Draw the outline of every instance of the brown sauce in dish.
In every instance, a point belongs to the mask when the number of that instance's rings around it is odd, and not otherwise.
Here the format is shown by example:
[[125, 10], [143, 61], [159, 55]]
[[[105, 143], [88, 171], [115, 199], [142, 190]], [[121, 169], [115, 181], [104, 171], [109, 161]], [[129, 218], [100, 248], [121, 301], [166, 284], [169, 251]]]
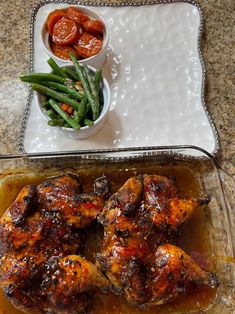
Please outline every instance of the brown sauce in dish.
[[[157, 166], [150, 162], [137, 162], [133, 168], [133, 164], [124, 163], [116, 164], [110, 164], [95, 166], [90, 165], [79, 169], [69, 169], [69, 172], [78, 173], [86, 192], [92, 191], [93, 180], [105, 173], [111, 179], [112, 185], [112, 192], [115, 192], [130, 176], [147, 173], [148, 174], [157, 174], [170, 175], [176, 177], [177, 186], [181, 197], [191, 197], [196, 196], [203, 192], [199, 180], [193, 171], [186, 165], [184, 166], [175, 164], [166, 166]], [[192, 311], [201, 311], [211, 306], [216, 296], [216, 289], [203, 286], [198, 286], [194, 284], [182, 295], [172, 302], [164, 305], [152, 307], [149, 309], [144, 309], [128, 304], [123, 297], [109, 294], [103, 294], [99, 292], [94, 292], [94, 305], [91, 314], [159, 314], [180, 312], [185, 313]], [[185, 223], [180, 232], [179, 246], [185, 250], [190, 255], [202, 266], [206, 267], [209, 271], [213, 270], [210, 260], [212, 252], [210, 241], [208, 235], [208, 231], [205, 220], [204, 213], [208, 208], [204, 207], [197, 210], [189, 221]], [[11, 180], [9, 178], [0, 188], [0, 216], [4, 211], [10, 205], [21, 188], [27, 184], [38, 184], [53, 173], [48, 174], [22, 177], [18, 176]], [[98, 250], [100, 239], [101, 229], [98, 225], [95, 230], [91, 230], [85, 253], [90, 260], [94, 260], [94, 255]], [[11, 306], [0, 290], [0, 314], [18, 314], [23, 313]], [[63, 174], [57, 172], [53, 175]]]

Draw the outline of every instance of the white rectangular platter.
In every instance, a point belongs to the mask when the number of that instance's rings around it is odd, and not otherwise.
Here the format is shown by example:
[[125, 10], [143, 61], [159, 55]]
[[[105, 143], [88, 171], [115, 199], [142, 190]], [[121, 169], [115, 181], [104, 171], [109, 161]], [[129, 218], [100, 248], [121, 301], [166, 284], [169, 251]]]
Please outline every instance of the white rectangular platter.
[[[202, 29], [202, 13], [199, 7], [193, 4], [184, 2], [133, 6], [98, 6], [94, 8], [102, 14], [107, 21], [110, 29], [110, 43], [102, 72], [109, 82], [111, 87], [111, 107], [104, 127], [95, 135], [87, 139], [79, 140], [68, 139], [59, 133], [57, 128], [48, 126], [46, 121], [37, 108], [34, 97], [30, 98], [22, 126], [22, 150], [28, 153], [93, 150], [168, 145], [194, 145], [199, 146], [211, 153], [215, 153], [218, 148], [217, 134], [213, 124], [207, 112], [204, 102], [204, 67], [200, 51], [200, 37]], [[48, 57], [43, 49], [39, 35], [41, 27], [50, 11], [69, 5], [65, 3], [48, 3], [40, 6], [34, 18], [33, 24], [32, 49], [32, 71], [37, 72], [49, 72], [50, 68], [47, 64]]]

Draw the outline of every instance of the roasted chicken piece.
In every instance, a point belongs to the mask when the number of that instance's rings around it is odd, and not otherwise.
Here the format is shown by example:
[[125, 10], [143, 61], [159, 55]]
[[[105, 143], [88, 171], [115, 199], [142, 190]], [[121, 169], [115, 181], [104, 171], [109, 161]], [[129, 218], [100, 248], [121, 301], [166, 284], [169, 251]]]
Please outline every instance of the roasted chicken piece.
[[176, 229], [185, 221], [189, 218], [197, 207], [208, 204], [210, 201], [210, 197], [207, 196], [195, 199], [182, 199], [178, 198], [177, 190], [174, 179], [162, 176], [156, 175], [145, 175], [143, 180], [144, 190], [144, 206], [145, 206], [150, 218], [157, 227], [163, 229], [167, 228]]
[[[95, 288], [98, 288], [104, 291], [108, 289], [110, 285], [108, 280], [103, 275], [96, 267], [95, 265], [88, 261], [88, 260], [77, 255], [69, 255], [62, 258], [55, 257], [50, 259], [46, 265], [46, 270], [43, 275], [43, 279], [41, 285], [42, 296], [44, 295], [47, 297], [48, 303], [52, 309], [63, 311], [67, 311], [70, 306], [75, 312], [73, 313], [78, 313], [77, 307], [77, 303], [73, 304], [73, 300], [79, 299], [82, 292], [82, 298], [84, 298], [84, 292], [88, 291]], [[86, 304], [83, 304], [84, 309], [88, 309], [91, 305], [88, 297]]]
[[[39, 205], [42, 209], [45, 207], [47, 212], [49, 212], [60, 215], [63, 220], [68, 224], [76, 228], [83, 228], [89, 225], [102, 211], [104, 205], [104, 201], [106, 194], [102, 195], [102, 197], [98, 196], [96, 185], [94, 193], [88, 194], [82, 194], [82, 187], [77, 176], [71, 174], [68, 176], [63, 176], [48, 180], [44, 182], [40, 185], [37, 188], [38, 199]], [[103, 181], [107, 182], [107, 179], [103, 177]], [[103, 193], [103, 190], [101, 189], [100, 193]]]
[[162, 243], [168, 242], [172, 237], [168, 232], [164, 233], [154, 228], [153, 223], [149, 220], [149, 216], [142, 203], [143, 191], [143, 178], [141, 176], [128, 179], [121, 189], [116, 193], [110, 197], [106, 204], [102, 213], [98, 219], [104, 226], [104, 234], [103, 247], [101, 252], [97, 254], [96, 258], [100, 266], [112, 283], [116, 293], [124, 293], [128, 301], [135, 303], [145, 303], [149, 298], [148, 292], [145, 287], [146, 283], [143, 262], [150, 251], [157, 247]]
[[[33, 219], [31, 219], [27, 224], [27, 228], [24, 228], [24, 224], [26, 220], [26, 217], [31, 215], [30, 213], [33, 209], [34, 205], [36, 201], [36, 188], [34, 185], [28, 186], [23, 187], [22, 189], [13, 203], [9, 208], [3, 215], [0, 220], [0, 258], [7, 252], [11, 251], [13, 252], [29, 244], [31, 245], [40, 238], [41, 230], [41, 225], [37, 223], [37, 225], [32, 225]], [[37, 214], [37, 215], [39, 219], [39, 215]]]
[[218, 286], [218, 279], [215, 273], [207, 272], [201, 269], [183, 250], [176, 246], [169, 244], [165, 244], [158, 247], [149, 260], [149, 265], [150, 269], [147, 281], [147, 285], [150, 291], [151, 297], [147, 304], [157, 305], [165, 303], [173, 299], [183, 292], [189, 283], [190, 282], [194, 282], [201, 285], [206, 285], [215, 288]]
[[[11, 302], [25, 311], [31, 311], [36, 309], [41, 313], [82, 313], [90, 307], [91, 301], [89, 290], [95, 287], [109, 285], [107, 280], [96, 268], [93, 264], [77, 255], [83, 250], [85, 238], [81, 229], [89, 225], [103, 209], [105, 198], [109, 191], [107, 179], [103, 177], [96, 180], [93, 193], [86, 194], [82, 193], [82, 187], [78, 177], [72, 174], [62, 176], [49, 179], [38, 186], [28, 185], [22, 189], [16, 199], [0, 219], [0, 283]], [[52, 259], [58, 262], [51, 263]], [[48, 284], [48, 290], [44, 287]], [[68, 302], [65, 308], [66, 299]], [[50, 279], [47, 274], [51, 274]]]
[[97, 261], [112, 283], [116, 293], [122, 293], [123, 289], [128, 300], [134, 302], [140, 300], [145, 301], [145, 293], [144, 282], [141, 277], [140, 272], [140, 266], [138, 261], [148, 252], [148, 246], [141, 229], [136, 221], [130, 217], [134, 215], [140, 204], [142, 193], [142, 179], [139, 177], [129, 179], [119, 191], [110, 197], [106, 204], [102, 213], [99, 218], [99, 220], [104, 226], [104, 234], [103, 247], [101, 252], [97, 254]]
[[102, 213], [98, 218], [104, 227], [103, 247], [97, 255], [97, 263], [105, 273], [113, 285], [116, 293], [123, 293], [129, 302], [144, 305], [161, 304], [177, 296], [180, 291], [180, 286], [187, 286], [188, 282], [192, 281], [214, 287], [217, 283], [215, 275], [205, 272], [197, 265], [178, 247], [168, 243], [176, 243], [175, 235], [178, 227], [189, 218], [196, 207], [209, 202], [209, 198], [184, 200], [179, 199], [175, 182], [172, 178], [155, 175], [145, 175], [130, 178], [107, 202]]

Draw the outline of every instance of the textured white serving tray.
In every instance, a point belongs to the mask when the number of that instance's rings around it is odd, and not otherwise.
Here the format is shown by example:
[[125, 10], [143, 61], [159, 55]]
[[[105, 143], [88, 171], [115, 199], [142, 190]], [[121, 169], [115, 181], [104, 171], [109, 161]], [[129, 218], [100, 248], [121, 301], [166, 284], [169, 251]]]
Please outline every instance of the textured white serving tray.
[[[218, 148], [217, 136], [213, 125], [206, 111], [203, 94], [204, 90], [204, 70], [200, 54], [198, 40], [200, 36], [201, 24], [201, 14], [197, 6], [189, 3], [177, 2], [177, 3], [136, 6], [112, 7], [101, 6], [94, 8], [103, 15], [108, 22], [110, 29], [110, 44], [103, 70], [104, 75], [108, 80], [111, 86], [111, 108], [105, 125], [99, 133], [85, 140], [72, 140], [62, 136], [56, 128], [50, 127], [36, 107], [34, 96], [30, 101], [29, 110], [25, 117], [23, 143], [24, 150], [28, 153], [48, 152], [78, 150], [110, 149], [132, 147], [143, 147], [165, 145], [197, 145], [213, 154]], [[65, 5], [57, 3], [50, 3], [40, 7], [34, 20], [34, 36], [32, 44], [33, 60], [33, 72], [46, 72], [50, 70], [46, 62], [48, 58], [42, 47], [39, 34], [43, 22], [50, 11]]]

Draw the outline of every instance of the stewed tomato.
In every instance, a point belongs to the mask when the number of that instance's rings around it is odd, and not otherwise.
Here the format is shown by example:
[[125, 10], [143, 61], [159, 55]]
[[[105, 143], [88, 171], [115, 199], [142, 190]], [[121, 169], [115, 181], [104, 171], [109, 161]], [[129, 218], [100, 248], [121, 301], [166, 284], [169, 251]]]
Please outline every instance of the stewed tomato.
[[78, 57], [78, 55], [76, 49], [72, 47], [66, 46], [62, 46], [52, 43], [51, 48], [52, 52], [59, 58], [66, 60], [70, 60], [70, 58], [69, 53], [72, 52]]
[[51, 43], [51, 49], [54, 54], [58, 57], [65, 60], [70, 60], [69, 52], [73, 52], [78, 58], [88, 58], [98, 53], [102, 48], [103, 43], [103, 39], [104, 25], [102, 21], [90, 19], [89, 17], [76, 7], [71, 6], [66, 9], [55, 10], [48, 15], [47, 22], [47, 27], [48, 33], [52, 36], [50, 37]]
[[74, 44], [78, 37], [78, 28], [76, 23], [70, 19], [66, 17], [62, 17], [60, 20], [59, 19], [55, 25], [54, 24], [52, 39], [55, 44], [64, 45], [69, 45]]
[[86, 32], [84, 32], [80, 38], [74, 46], [77, 50], [78, 55], [84, 58], [88, 58], [96, 54], [101, 50], [102, 46], [102, 40], [93, 35]]
[[93, 33], [102, 34], [104, 29], [104, 26], [102, 22], [98, 20], [89, 20], [84, 23], [83, 24], [85, 31], [89, 33]]
[[71, 19], [75, 21], [76, 23], [81, 24], [82, 24], [88, 20], [89, 20], [89, 17], [82, 12], [78, 9], [75, 7], [69, 7], [66, 12], [67, 16]]
[[54, 26], [58, 20], [59, 20], [63, 17], [67, 15], [66, 14], [65, 11], [61, 10], [57, 10], [59, 9], [55, 10], [48, 15], [46, 24], [47, 26], [47, 30], [50, 35], [54, 34], [53, 33], [53, 30]]

